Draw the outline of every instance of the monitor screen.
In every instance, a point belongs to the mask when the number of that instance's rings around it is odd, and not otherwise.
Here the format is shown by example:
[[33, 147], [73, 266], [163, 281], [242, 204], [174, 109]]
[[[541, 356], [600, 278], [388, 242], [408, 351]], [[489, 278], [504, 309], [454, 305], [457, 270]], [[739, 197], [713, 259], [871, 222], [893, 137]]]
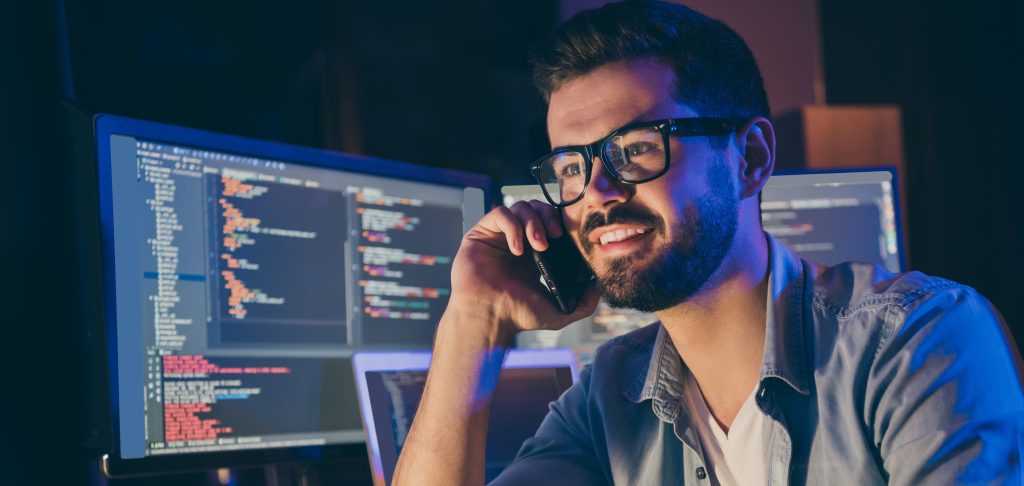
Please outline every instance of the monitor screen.
[[[771, 176], [762, 193], [762, 222], [765, 229], [803, 258], [827, 265], [848, 261], [861, 261], [878, 264], [896, 273], [905, 269], [895, 174], [891, 168], [857, 170], [782, 172]], [[627, 333], [656, 321], [656, 316], [629, 309], [613, 309], [602, 301], [593, 315], [557, 331], [546, 330], [521, 333], [517, 336], [517, 345], [526, 348], [569, 347], [575, 351], [582, 365], [590, 361], [596, 348], [610, 338]], [[546, 200], [537, 184], [501, 185], [500, 194], [503, 205], [510, 206], [520, 200]]]
[[839, 171], [808, 171], [776, 174], [769, 179], [762, 192], [761, 212], [764, 229], [805, 259], [825, 265], [834, 265], [848, 260], [879, 264], [893, 273], [905, 270], [901, 233], [899, 229], [899, 199], [896, 192], [895, 172], [891, 169], [868, 169]]
[[[115, 452], [110, 459], [129, 465], [145, 459], [170, 456], [194, 458], [209, 453], [356, 444], [361, 447], [364, 439], [350, 360], [355, 350], [428, 348], [449, 295], [451, 263], [464, 232], [483, 216], [488, 181], [483, 176], [360, 157], [107, 116], [96, 121], [100, 176]], [[222, 455], [209, 464], [231, 464], [230, 456]]]
[[[485, 464], [485, 479], [489, 481], [497, 476], [514, 458], [523, 442], [534, 435], [547, 413], [550, 403], [558, 399], [577, 379], [576, 359], [568, 349], [546, 350], [513, 350], [507, 356], [494, 391], [488, 425]], [[375, 484], [389, 485], [423, 393], [431, 353], [372, 353], [357, 354], [355, 367], [362, 400], [363, 412], [374, 473]]]

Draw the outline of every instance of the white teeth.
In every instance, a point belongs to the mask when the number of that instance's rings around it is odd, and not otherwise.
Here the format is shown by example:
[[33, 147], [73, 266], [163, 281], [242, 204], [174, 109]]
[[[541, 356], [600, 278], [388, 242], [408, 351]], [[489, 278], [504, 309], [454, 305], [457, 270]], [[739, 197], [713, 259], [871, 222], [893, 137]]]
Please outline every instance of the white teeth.
[[628, 229], [613, 231], [601, 235], [600, 242], [603, 245], [608, 243], [621, 241], [633, 236], [640, 234], [644, 234], [646, 230], [641, 228], [642, 229]]

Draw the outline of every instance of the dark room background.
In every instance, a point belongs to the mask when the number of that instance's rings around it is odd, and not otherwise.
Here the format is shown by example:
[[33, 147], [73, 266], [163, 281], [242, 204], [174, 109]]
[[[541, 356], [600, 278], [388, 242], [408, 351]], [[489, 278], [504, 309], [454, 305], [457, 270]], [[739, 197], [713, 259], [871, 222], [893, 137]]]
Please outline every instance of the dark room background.
[[[89, 465], [98, 443], [89, 404], [104, 393], [96, 383], [95, 359], [102, 344], [98, 329], [99, 264], [92, 172], [81, 135], [92, 113], [108, 113], [235, 134], [489, 174], [495, 181], [524, 179], [527, 162], [547, 148], [543, 103], [529, 82], [526, 48], [557, 23], [563, 10], [558, 0], [503, 1], [475, 0], [394, 2], [307, 0], [286, 1], [67, 1], [0, 2], [0, 148], [3, 261], [3, 401], [6, 419], [0, 427], [0, 484], [79, 484], [97, 480]], [[1019, 186], [1023, 176], [1019, 121], [1021, 47], [1020, 2], [819, 1], [822, 66], [828, 104], [891, 104], [902, 108], [911, 268], [973, 285], [1001, 310], [1018, 343], [1024, 342], [1024, 203]], [[171, 485], [204, 479], [172, 479]]]

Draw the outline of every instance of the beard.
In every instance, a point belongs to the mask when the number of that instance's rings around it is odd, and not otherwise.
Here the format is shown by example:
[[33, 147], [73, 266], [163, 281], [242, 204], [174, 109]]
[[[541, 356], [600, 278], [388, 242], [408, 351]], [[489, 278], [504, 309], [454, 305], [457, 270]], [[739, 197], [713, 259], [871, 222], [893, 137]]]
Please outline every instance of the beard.
[[[707, 283], [721, 266], [732, 245], [737, 230], [738, 218], [738, 203], [728, 166], [722, 158], [713, 162], [707, 175], [707, 192], [682, 210], [682, 219], [675, 228], [667, 229], [663, 219], [644, 207], [616, 206], [604, 214], [592, 214], [583, 224], [581, 236], [601, 226], [609, 224], [637, 224], [653, 228], [656, 235], [663, 236], [671, 229], [670, 245], [652, 258], [645, 254], [621, 257], [611, 261], [603, 272], [595, 275], [598, 288], [607, 304], [616, 308], [630, 308], [645, 312], [655, 312], [675, 306], [691, 298]], [[580, 237], [585, 254], [592, 255], [593, 245], [588, 238]], [[645, 265], [639, 263], [646, 259], [651, 260]]]

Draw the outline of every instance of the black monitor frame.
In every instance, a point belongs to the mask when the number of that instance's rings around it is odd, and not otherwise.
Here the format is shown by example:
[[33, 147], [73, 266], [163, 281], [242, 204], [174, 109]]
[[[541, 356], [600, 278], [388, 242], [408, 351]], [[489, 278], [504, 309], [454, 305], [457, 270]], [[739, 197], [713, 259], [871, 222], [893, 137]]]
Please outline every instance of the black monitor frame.
[[104, 114], [93, 117], [93, 130], [98, 177], [98, 195], [103, 277], [103, 322], [106, 364], [104, 382], [109, 409], [104, 415], [110, 435], [99, 461], [100, 470], [109, 477], [119, 477], [177, 473], [228, 467], [250, 467], [327, 462], [351, 462], [368, 468], [366, 443], [258, 449], [224, 452], [195, 452], [127, 459], [121, 458], [120, 433], [117, 329], [114, 266], [114, 241], [110, 136], [123, 135], [161, 142], [205, 148], [247, 156], [284, 161], [297, 164], [411, 181], [425, 182], [456, 187], [477, 187], [483, 192], [485, 213], [489, 208], [491, 194], [489, 178], [485, 175], [400, 162], [262, 140]]

